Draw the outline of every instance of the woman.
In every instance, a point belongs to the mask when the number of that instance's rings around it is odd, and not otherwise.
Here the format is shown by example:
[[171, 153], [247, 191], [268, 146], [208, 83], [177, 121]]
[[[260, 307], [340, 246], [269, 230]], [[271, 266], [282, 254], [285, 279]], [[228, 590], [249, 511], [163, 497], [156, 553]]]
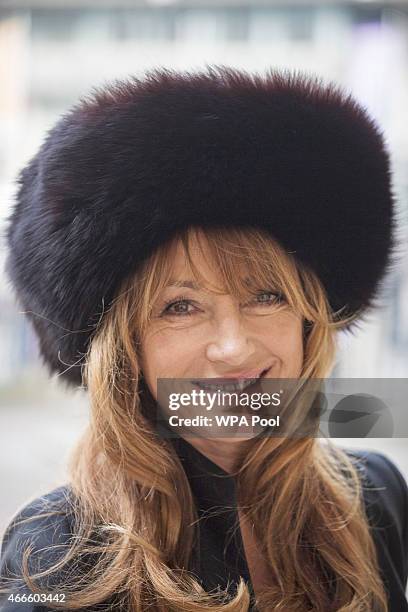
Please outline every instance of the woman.
[[408, 611], [404, 592], [407, 576], [407, 485], [395, 465], [380, 452], [346, 451], [314, 436], [206, 435], [157, 427], [159, 381], [210, 379], [250, 382], [257, 378], [307, 380], [327, 377], [333, 365], [336, 330], [351, 328], [374, 303], [380, 283], [391, 264], [396, 241], [388, 157], [378, 128], [358, 104], [331, 85], [326, 87], [312, 77], [273, 72], [262, 78], [221, 67], [196, 74], [161, 71], [104, 88], [72, 109], [52, 130], [38, 153], [21, 174], [16, 206], [9, 220], [7, 272], [15, 290], [37, 332], [44, 363], [70, 385], [83, 385], [90, 395], [90, 423], [71, 456], [69, 483], [27, 504], [10, 523], [4, 536], [1, 572], [5, 588], [21, 594], [20, 602], [3, 595], [1, 610], [168, 610]]

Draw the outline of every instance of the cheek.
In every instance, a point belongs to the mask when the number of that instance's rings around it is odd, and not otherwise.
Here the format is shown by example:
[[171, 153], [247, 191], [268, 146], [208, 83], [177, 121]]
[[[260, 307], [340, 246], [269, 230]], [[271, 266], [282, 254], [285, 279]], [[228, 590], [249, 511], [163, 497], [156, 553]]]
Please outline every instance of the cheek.
[[167, 378], [174, 379], [187, 377], [192, 363], [197, 362], [197, 345], [200, 345], [187, 333], [183, 333], [183, 330], [161, 330], [152, 332], [146, 336], [141, 346], [141, 369], [147, 385], [153, 397], [157, 400], [158, 392], [158, 385], [157, 380], [161, 378]]
[[194, 347], [197, 345], [192, 340], [188, 333], [178, 330], [160, 330], [147, 335], [142, 345], [141, 356], [141, 366], [147, 381], [150, 382], [156, 382], [156, 378], [163, 378], [170, 377], [181, 378], [185, 364], [189, 364], [194, 356]]
[[269, 335], [270, 341], [270, 348], [277, 356], [281, 360], [286, 376], [295, 378], [299, 376], [302, 369], [304, 357], [303, 336], [303, 324], [301, 319], [293, 315], [289, 315], [276, 322], [276, 325]]
[[296, 377], [300, 376], [303, 367], [304, 357], [303, 329], [303, 325], [300, 323], [296, 334], [296, 338], [294, 339], [292, 355], [293, 361], [293, 373], [291, 373], [291, 376]]

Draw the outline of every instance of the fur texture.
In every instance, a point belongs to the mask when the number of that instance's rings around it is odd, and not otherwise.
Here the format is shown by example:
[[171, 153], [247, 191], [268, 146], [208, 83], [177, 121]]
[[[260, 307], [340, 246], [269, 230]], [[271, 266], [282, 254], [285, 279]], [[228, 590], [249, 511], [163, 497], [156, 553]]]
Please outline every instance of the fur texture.
[[179, 73], [163, 69], [154, 70], [141, 79], [132, 78], [97, 89], [66, 113], [49, 133], [37, 154], [19, 175], [19, 187], [7, 230], [8, 250], [6, 270], [17, 297], [38, 333], [41, 354], [51, 373], [56, 371], [70, 384], [81, 384], [81, 364], [94, 328], [124, 278], [131, 274], [142, 260], [177, 230], [191, 225], [258, 226], [268, 230], [288, 250], [317, 272], [327, 291], [332, 309], [347, 306], [345, 313], [361, 313], [373, 305], [381, 282], [391, 263], [394, 237], [394, 215], [389, 158], [381, 131], [365, 109], [333, 84], [323, 84], [316, 76], [272, 70], [262, 77], [219, 66], [198, 73]]

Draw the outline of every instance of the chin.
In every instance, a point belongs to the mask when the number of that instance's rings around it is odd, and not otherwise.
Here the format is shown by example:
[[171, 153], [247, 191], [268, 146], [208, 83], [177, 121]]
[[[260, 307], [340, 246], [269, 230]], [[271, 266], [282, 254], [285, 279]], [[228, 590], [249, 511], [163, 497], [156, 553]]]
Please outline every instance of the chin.
[[233, 445], [254, 438], [260, 432], [256, 432], [254, 431], [252, 432], [248, 432], [248, 433], [233, 437], [211, 437], [211, 439], [216, 440], [216, 441], [224, 444], [225, 443]]

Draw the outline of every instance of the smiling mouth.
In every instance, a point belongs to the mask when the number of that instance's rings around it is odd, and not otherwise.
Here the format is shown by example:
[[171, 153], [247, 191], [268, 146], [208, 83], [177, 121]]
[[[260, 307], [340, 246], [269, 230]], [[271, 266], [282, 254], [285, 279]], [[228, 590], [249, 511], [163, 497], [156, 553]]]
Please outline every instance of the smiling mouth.
[[[201, 380], [191, 380], [192, 384], [196, 385], [201, 389], [214, 392], [220, 391], [225, 392], [237, 392], [242, 393], [246, 389], [256, 383], [261, 378], [265, 377], [270, 368], [263, 370], [259, 376], [254, 378], [236, 379], [222, 379], [212, 378], [211, 381], [219, 381], [217, 382], [209, 382]], [[235, 382], [231, 381], [235, 380]]]

